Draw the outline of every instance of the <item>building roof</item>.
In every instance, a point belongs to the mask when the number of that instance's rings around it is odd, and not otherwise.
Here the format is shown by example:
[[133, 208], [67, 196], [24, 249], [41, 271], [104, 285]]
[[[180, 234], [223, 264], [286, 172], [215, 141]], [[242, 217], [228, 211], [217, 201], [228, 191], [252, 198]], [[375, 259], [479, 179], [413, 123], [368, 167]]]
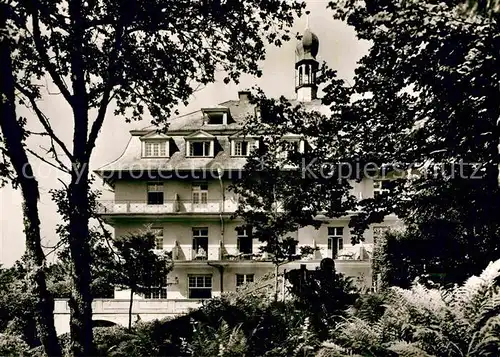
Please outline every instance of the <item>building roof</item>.
[[[137, 171], [182, 171], [215, 170], [219, 168], [226, 171], [242, 169], [246, 161], [245, 157], [231, 157], [230, 140], [237, 136], [248, 116], [255, 116], [255, 105], [250, 103], [246, 97], [242, 96], [240, 100], [230, 100], [222, 103], [215, 107], [230, 109], [232, 121], [226, 125], [218, 124], [204, 124], [203, 109], [174, 118], [170, 121], [168, 130], [164, 138], [169, 140], [170, 158], [142, 158], [142, 139], [159, 137], [163, 134], [156, 134], [157, 127], [149, 126], [139, 130], [131, 130], [131, 137], [123, 153], [115, 160], [95, 170], [98, 175], [104, 178], [109, 177], [109, 173], [113, 173]], [[198, 158], [186, 157], [186, 140], [189, 140], [189, 136], [198, 132], [202, 132], [215, 139], [215, 154], [213, 158]], [[320, 110], [326, 108], [321, 105], [321, 99], [312, 101], [300, 103], [311, 110]], [[292, 105], [300, 104], [295, 100], [291, 100]]]
[[307, 28], [303, 34], [301, 41], [298, 42], [296, 48], [296, 61], [298, 62], [304, 60], [310, 59], [315, 60], [319, 50], [319, 41], [318, 37]]

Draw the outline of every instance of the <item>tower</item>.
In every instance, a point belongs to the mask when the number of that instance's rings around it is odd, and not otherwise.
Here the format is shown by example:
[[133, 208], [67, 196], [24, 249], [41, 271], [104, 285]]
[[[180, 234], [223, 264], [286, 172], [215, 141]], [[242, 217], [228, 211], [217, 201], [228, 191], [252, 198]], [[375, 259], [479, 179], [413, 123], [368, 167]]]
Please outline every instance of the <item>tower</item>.
[[316, 57], [319, 47], [319, 41], [317, 36], [309, 30], [309, 11], [306, 11], [307, 21], [306, 28], [301, 39], [296, 46], [296, 54], [295, 73], [296, 71], [295, 89], [298, 101], [310, 101], [317, 98], [317, 90], [316, 75], [319, 65]]

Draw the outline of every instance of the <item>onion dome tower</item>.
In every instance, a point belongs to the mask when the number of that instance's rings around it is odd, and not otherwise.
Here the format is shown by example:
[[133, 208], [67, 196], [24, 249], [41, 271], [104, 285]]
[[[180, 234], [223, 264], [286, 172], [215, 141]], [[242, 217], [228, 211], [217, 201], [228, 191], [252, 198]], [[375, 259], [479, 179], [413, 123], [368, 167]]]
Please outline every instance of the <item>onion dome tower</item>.
[[310, 12], [306, 10], [306, 28], [301, 39], [296, 46], [296, 54], [295, 73], [296, 71], [295, 89], [298, 101], [311, 101], [317, 98], [317, 93], [316, 74], [319, 64], [316, 58], [319, 48], [319, 41], [317, 36], [309, 30], [309, 16]]

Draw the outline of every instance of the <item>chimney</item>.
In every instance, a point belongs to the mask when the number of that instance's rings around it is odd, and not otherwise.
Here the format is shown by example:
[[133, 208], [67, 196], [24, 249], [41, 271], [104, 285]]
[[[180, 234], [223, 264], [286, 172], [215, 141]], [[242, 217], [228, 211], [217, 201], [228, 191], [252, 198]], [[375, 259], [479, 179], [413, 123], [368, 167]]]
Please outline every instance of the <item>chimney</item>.
[[251, 92], [249, 91], [239, 91], [238, 93], [239, 101], [248, 102], [250, 100], [250, 96]]

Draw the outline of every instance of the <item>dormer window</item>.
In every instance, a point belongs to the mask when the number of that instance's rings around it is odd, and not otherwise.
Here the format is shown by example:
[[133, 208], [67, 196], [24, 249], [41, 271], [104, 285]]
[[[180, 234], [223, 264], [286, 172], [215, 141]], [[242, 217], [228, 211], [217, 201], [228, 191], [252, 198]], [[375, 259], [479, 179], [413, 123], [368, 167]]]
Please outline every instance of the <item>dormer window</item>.
[[214, 136], [201, 130], [186, 137], [186, 157], [214, 157], [215, 138]]
[[236, 141], [234, 144], [234, 156], [248, 156], [249, 154], [249, 142], [247, 141]]
[[227, 123], [226, 113], [206, 113], [205, 116], [205, 124], [214, 124], [223, 125]]
[[169, 157], [170, 153], [169, 145], [170, 141], [170, 137], [160, 133], [156, 132], [150, 132], [140, 138], [142, 145], [142, 157], [148, 158], [152, 158]]
[[258, 141], [254, 138], [239, 137], [238, 135], [231, 138], [231, 156], [238, 157], [247, 157], [251, 154], [252, 150], [258, 147]]
[[167, 157], [168, 155], [167, 145], [167, 141], [165, 140], [146, 140], [148, 141], [144, 141], [144, 157]]
[[281, 157], [285, 159], [296, 153], [302, 153], [303, 151], [303, 147], [302, 143], [303, 141], [299, 139], [286, 139], [282, 146]]
[[212, 149], [212, 147], [213, 141], [191, 141], [189, 144], [189, 156], [194, 157], [209, 157], [213, 156]]
[[229, 109], [224, 107], [219, 108], [206, 108], [202, 109], [203, 117], [203, 125], [226, 125], [230, 123], [231, 118]]

